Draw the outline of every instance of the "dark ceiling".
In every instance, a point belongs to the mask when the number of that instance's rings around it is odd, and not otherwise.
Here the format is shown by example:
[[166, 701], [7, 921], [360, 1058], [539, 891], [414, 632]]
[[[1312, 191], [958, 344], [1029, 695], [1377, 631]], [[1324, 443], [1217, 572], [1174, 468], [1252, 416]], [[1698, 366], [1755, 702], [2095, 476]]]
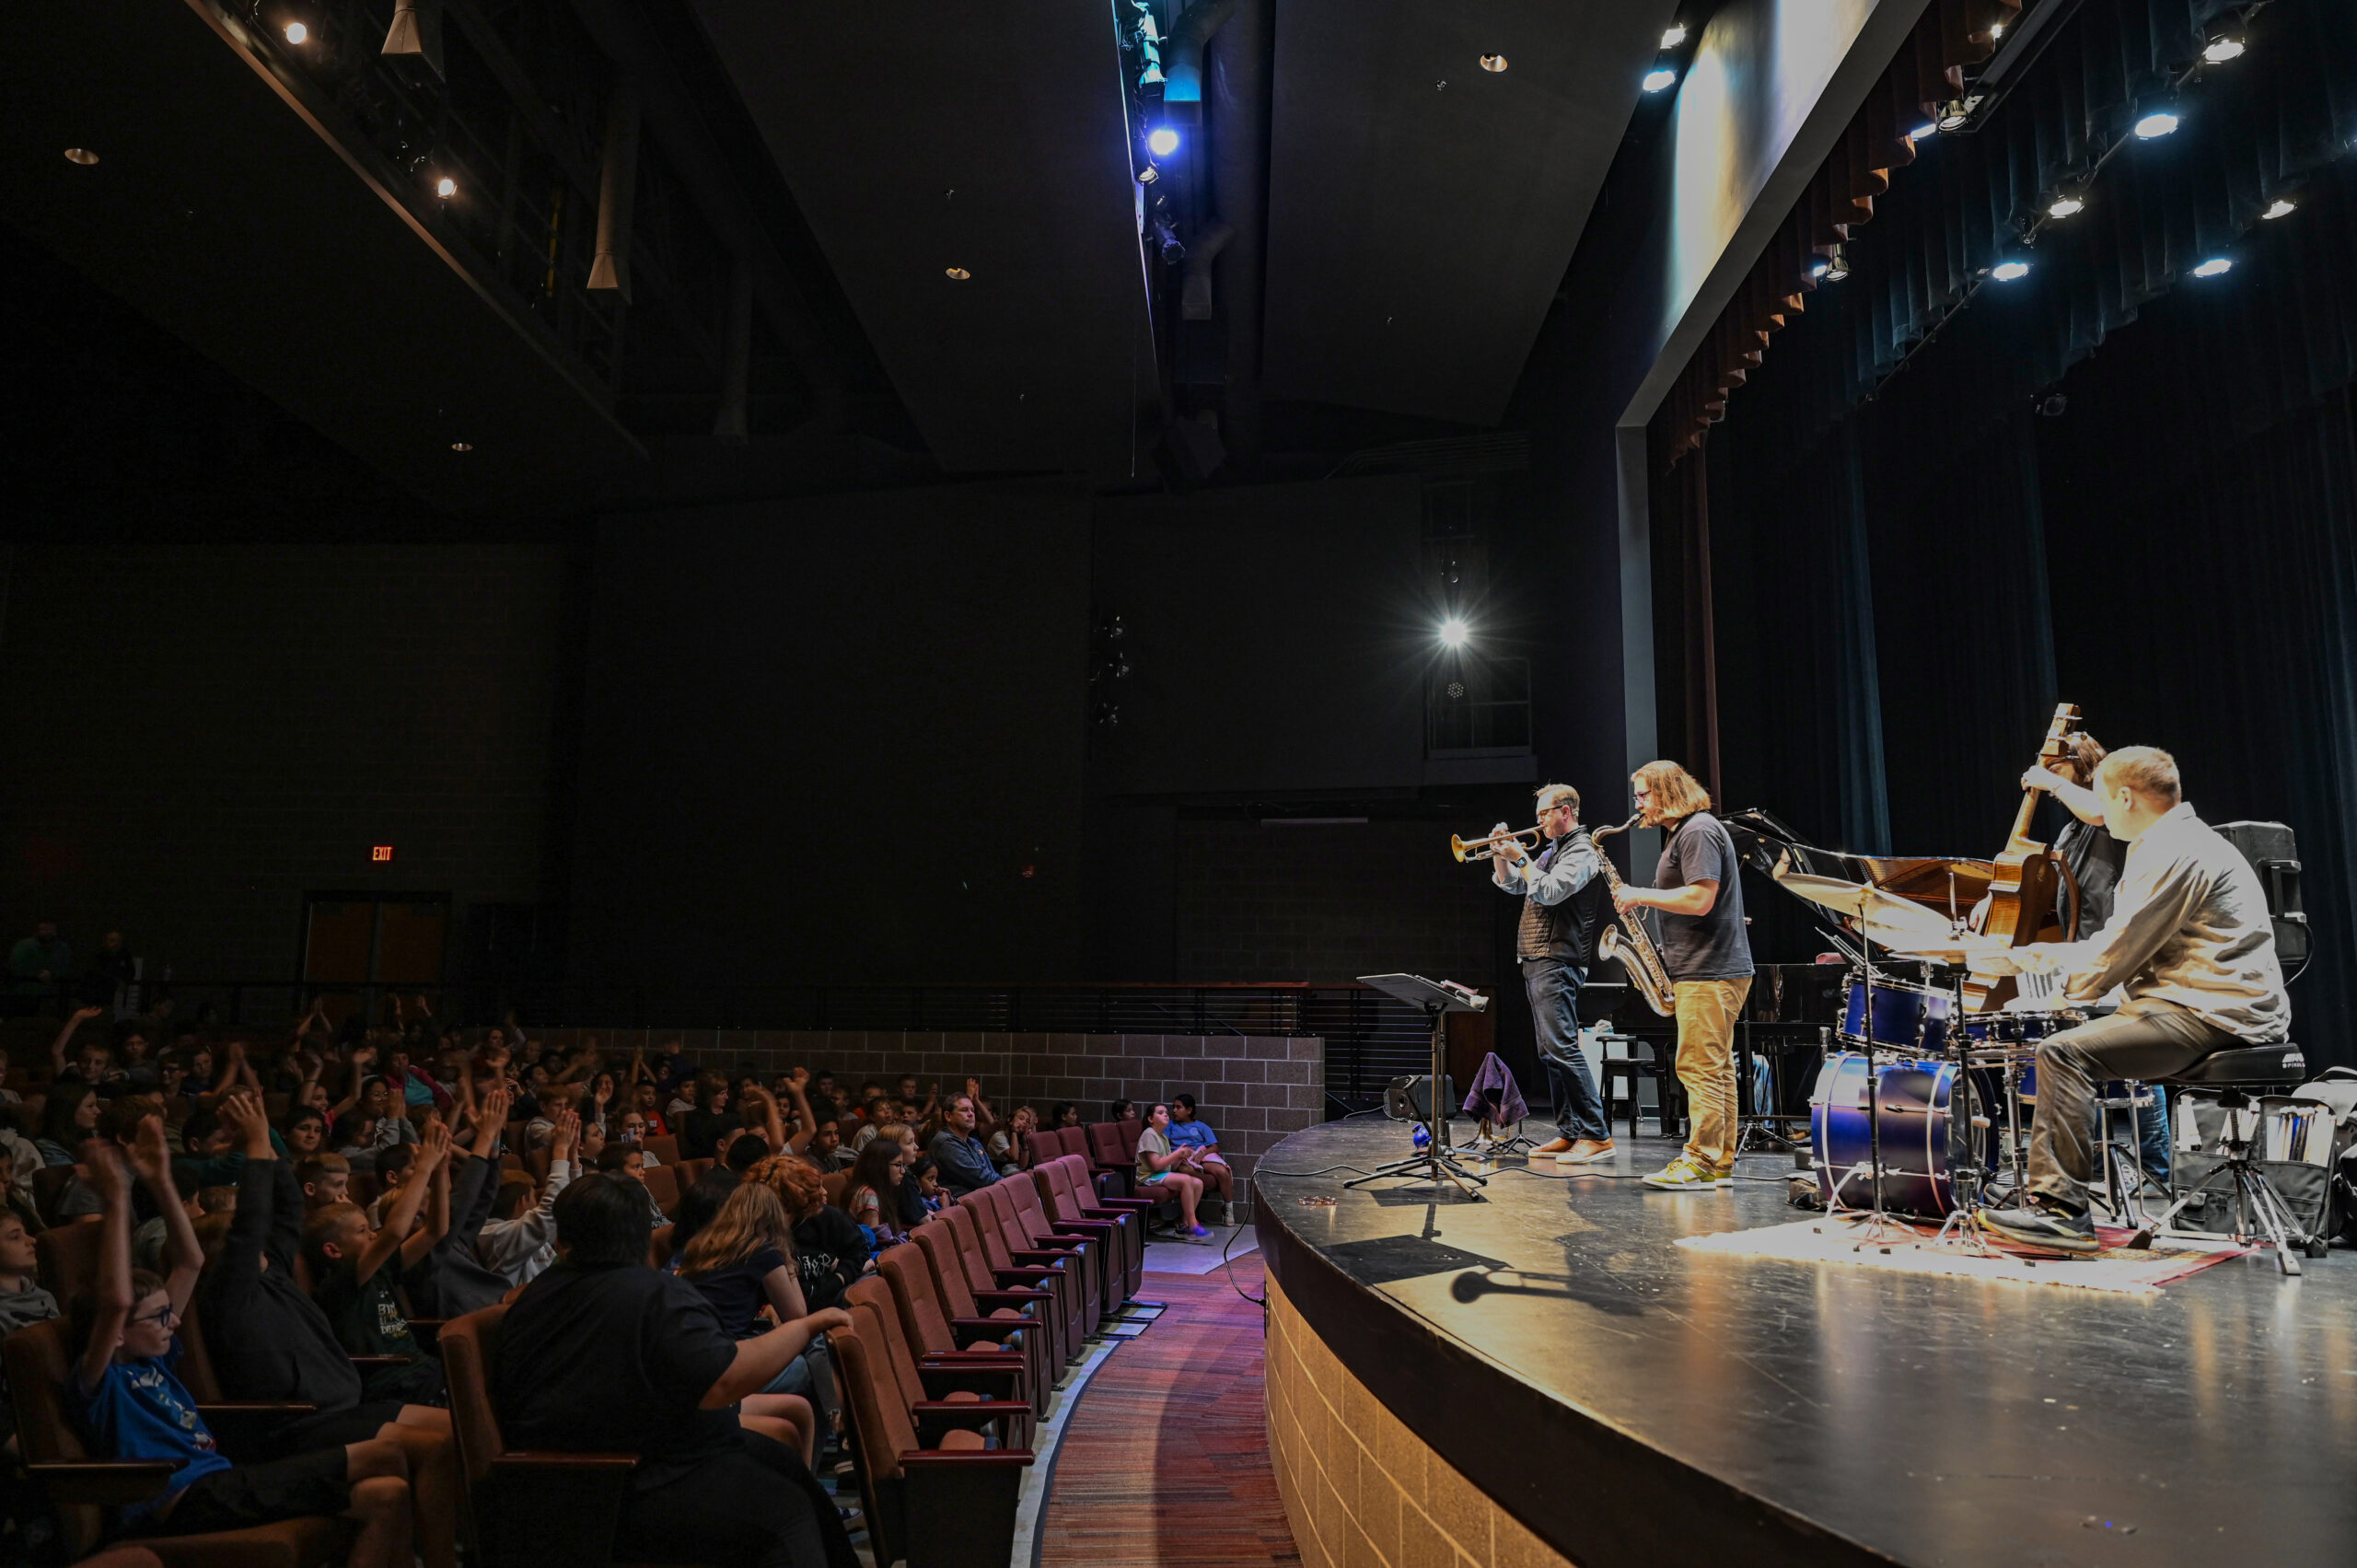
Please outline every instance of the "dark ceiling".
[[[1486, 425], [1498, 424], [1640, 97], [1640, 82], [1680, 0], [1284, 0], [1277, 6], [1263, 375], [1270, 394]], [[1504, 55], [1504, 71], [1483, 70], [1482, 55]]]
[[[0, 190], [11, 225], [435, 509], [493, 516], [919, 482], [942, 473], [1062, 471], [1113, 488], [1324, 470], [1354, 449], [1496, 424], [1623, 134], [1674, 0], [1238, 1], [1209, 50], [1205, 119], [1161, 187], [1183, 238], [1196, 246], [1223, 203], [1267, 180], [1264, 231], [1221, 254], [1214, 318], [1178, 323], [1178, 268], [1141, 255], [1133, 137], [1159, 110], [1134, 99], [1133, 0], [888, 7], [731, 0], [443, 0], [449, 60], [434, 76], [379, 59], [368, 6], [318, 0], [308, 50], [284, 49], [264, 12], [190, 0], [84, 0], [25, 12], [0, 59]], [[639, 126], [634, 294], [584, 294], [598, 207], [598, 147], [628, 104]], [[1217, 445], [1242, 381], [1272, 410], [1267, 444]], [[465, 184], [446, 207], [420, 198], [419, 178], [455, 160]], [[429, 156], [404, 166], [411, 124], [431, 123]], [[1255, 179], [1238, 176], [1234, 149], [1266, 146]], [[1190, 462], [1174, 460], [1169, 421], [1186, 421]], [[384, 101], [428, 112], [371, 124]], [[99, 149], [97, 167], [67, 163], [66, 145]], [[1266, 269], [1260, 311], [1237, 296]], [[1158, 0], [1165, 37], [1186, 6]]]

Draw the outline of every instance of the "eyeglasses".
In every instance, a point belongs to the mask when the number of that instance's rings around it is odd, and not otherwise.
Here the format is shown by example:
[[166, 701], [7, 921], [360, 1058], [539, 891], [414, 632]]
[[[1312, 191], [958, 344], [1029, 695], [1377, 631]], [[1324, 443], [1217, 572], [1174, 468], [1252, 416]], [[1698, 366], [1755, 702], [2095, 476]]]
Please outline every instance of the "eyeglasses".
[[134, 1324], [153, 1322], [168, 1328], [180, 1317], [177, 1311], [168, 1302], [155, 1312], [137, 1316], [129, 1320]]

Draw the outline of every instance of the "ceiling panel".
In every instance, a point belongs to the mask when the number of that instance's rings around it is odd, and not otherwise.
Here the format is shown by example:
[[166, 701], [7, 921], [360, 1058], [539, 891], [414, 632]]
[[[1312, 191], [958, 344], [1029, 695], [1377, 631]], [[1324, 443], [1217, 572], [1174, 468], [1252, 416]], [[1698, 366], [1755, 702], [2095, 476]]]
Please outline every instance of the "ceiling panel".
[[1124, 478], [1144, 461], [1133, 448], [1136, 408], [1156, 381], [1139, 250], [1123, 92], [1112, 11], [1104, 0], [977, 0], [958, 6], [845, 5], [834, 0], [694, 0], [694, 7], [934, 456], [951, 473], [1051, 470]]
[[[1263, 383], [1270, 394], [1480, 424], [1498, 423], [1620, 141], [1676, 0], [1287, 0], [1277, 7]], [[1508, 68], [1492, 74], [1480, 66], [1483, 54], [1504, 54]]]

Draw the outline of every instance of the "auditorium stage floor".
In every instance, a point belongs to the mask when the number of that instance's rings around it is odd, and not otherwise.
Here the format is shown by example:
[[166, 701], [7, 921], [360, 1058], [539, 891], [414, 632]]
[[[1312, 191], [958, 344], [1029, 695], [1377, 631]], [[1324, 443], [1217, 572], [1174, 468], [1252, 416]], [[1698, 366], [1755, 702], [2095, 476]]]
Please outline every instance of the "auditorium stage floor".
[[1406, 1125], [1371, 1119], [1327, 1124], [1287, 1138], [1259, 1163], [1256, 1210], [1270, 1267], [1311, 1327], [1373, 1392], [1483, 1490], [1585, 1568], [1664, 1560], [1667, 1543], [1710, 1537], [1747, 1560], [1963, 1564], [2357, 1562], [2357, 1257], [2341, 1248], [2287, 1280], [2267, 1256], [2230, 1259], [2147, 1297], [1699, 1253], [1672, 1245], [1678, 1237], [1805, 1218], [1783, 1201], [1790, 1156], [1748, 1156], [1732, 1191], [1654, 1193], [1633, 1179], [1662, 1165], [1673, 1144], [1623, 1140], [1615, 1173], [1562, 1180], [1507, 1163], [1479, 1203], [1395, 1182], [1351, 1192], [1335, 1164], [1368, 1168], [1410, 1153]]

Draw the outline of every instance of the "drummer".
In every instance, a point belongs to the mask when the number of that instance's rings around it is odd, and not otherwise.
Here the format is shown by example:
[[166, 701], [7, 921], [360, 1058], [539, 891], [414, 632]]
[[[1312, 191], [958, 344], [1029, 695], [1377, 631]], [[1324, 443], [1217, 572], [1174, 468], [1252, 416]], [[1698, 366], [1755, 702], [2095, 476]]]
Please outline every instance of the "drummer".
[[2092, 1253], [2101, 1247], [2087, 1212], [2095, 1165], [2095, 1085], [2112, 1078], [2154, 1079], [2169, 1075], [2222, 1049], [2282, 1042], [2288, 1035], [2290, 1010], [2263, 889], [2248, 861], [2184, 801], [2176, 761], [2157, 748], [2131, 747], [2108, 754], [2094, 768], [2092, 789], [2108, 833], [2130, 845], [2111, 918], [2092, 937], [2073, 943], [2041, 943], [1975, 955], [1972, 967], [1980, 973], [2042, 973], [2059, 976], [2067, 998], [2087, 1004], [2119, 985], [2126, 998], [2117, 1012], [2053, 1034], [2037, 1049], [2040, 1096], [2032, 1127], [2026, 1201], [2021, 1207], [1982, 1212], [1980, 1225], [2009, 1241], [2067, 1252]]
[[[2106, 830], [2100, 804], [2092, 787], [2096, 769], [2107, 753], [2091, 734], [2082, 731], [2066, 737], [2062, 753], [2029, 769], [2022, 778], [2023, 788], [2049, 793], [2067, 811], [2071, 818], [2052, 839], [2053, 851], [2065, 865], [2078, 891], [2076, 926], [2072, 926], [2071, 887], [2058, 885], [2055, 914], [2057, 925], [2081, 938], [2091, 936], [2109, 923], [2129, 846]], [[2137, 1105], [2132, 1111], [2133, 1141], [2139, 1164], [2153, 1179], [2165, 1187], [2170, 1174], [2170, 1132], [2166, 1093], [2149, 1090], [2150, 1105]]]

